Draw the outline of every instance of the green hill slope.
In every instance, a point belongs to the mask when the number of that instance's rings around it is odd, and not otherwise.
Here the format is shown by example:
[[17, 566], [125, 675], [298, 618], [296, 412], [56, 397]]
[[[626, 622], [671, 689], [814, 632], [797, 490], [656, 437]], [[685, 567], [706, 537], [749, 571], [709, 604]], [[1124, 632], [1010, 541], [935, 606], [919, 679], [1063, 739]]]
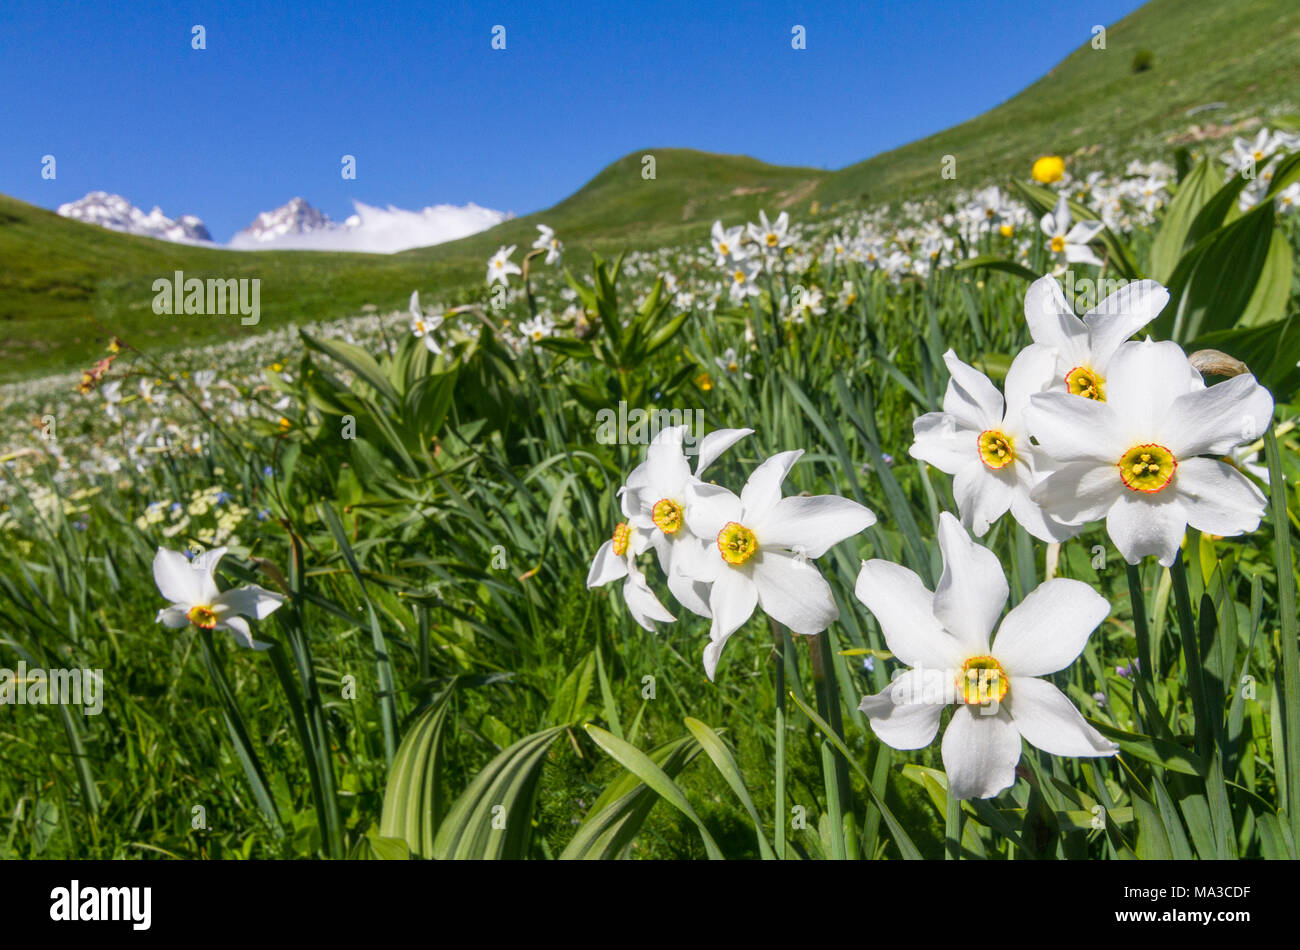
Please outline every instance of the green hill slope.
[[[371, 303], [385, 310], [402, 307], [411, 289], [419, 288], [431, 300], [452, 300], [452, 288], [482, 285], [485, 259], [501, 244], [530, 245], [541, 221], [556, 228], [576, 261], [587, 248], [605, 251], [701, 243], [710, 222], [720, 216], [732, 223], [788, 207], [796, 217], [807, 215], [810, 204], [880, 202], [952, 185], [938, 175], [942, 155], [957, 156], [958, 186], [967, 187], [1023, 169], [1042, 152], [1089, 152], [1088, 163], [1112, 167], [1137, 154], [1168, 149], [1170, 136], [1184, 133], [1191, 123], [1217, 124], [1210, 137], [1230, 135], [1225, 119], [1300, 100], [1300, 5], [1291, 0], [1154, 0], [1109, 29], [1104, 52], [1085, 43], [1043, 78], [1001, 106], [958, 126], [834, 173], [766, 164], [751, 158], [662, 148], [634, 152], [607, 167], [579, 191], [548, 210], [510, 221], [458, 242], [391, 255], [298, 252], [238, 252], [183, 246], [120, 234], [60, 218], [51, 212], [0, 195], [0, 381], [84, 365], [101, 350], [105, 337], [115, 332], [139, 346], [204, 344], [257, 331], [230, 317], [156, 317], [151, 310], [153, 280], [183, 269], [187, 277], [261, 277], [261, 329], [292, 321], [345, 316]], [[1151, 50], [1154, 68], [1135, 74], [1130, 65], [1137, 50]], [[1188, 119], [1188, 108], [1221, 101], [1225, 107]], [[643, 178], [643, 155], [655, 156], [655, 178]]]
[[[197, 345], [241, 337], [255, 330], [228, 316], [157, 316], [152, 312], [153, 281], [182, 270], [186, 278], [261, 278], [261, 329], [289, 322], [342, 316], [359, 312], [368, 303], [385, 310], [403, 307], [412, 289], [422, 289], [432, 299], [449, 300], [448, 287], [482, 284], [487, 257], [503, 244], [531, 245], [541, 221], [556, 227], [572, 251], [656, 247], [680, 241], [700, 242], [700, 222], [723, 216], [733, 220], [756, 218], [759, 207], [779, 208], [805, 199], [829, 174], [820, 170], [776, 167], [745, 157], [716, 155], [681, 149], [659, 149], [632, 154], [607, 167], [581, 190], [548, 211], [508, 221], [484, 233], [447, 244], [390, 255], [288, 251], [233, 251], [182, 245], [122, 234], [72, 220], [0, 195], [0, 381], [71, 368], [95, 358], [109, 335], [116, 334], [138, 346]], [[655, 180], [642, 178], [642, 155], [655, 156]]]
[[[1300, 104], [1300, 3], [1290, 0], [1152, 0], [1105, 31], [1105, 50], [1093, 49], [1090, 38], [1044, 77], [998, 107], [957, 126], [836, 172], [817, 193], [823, 203], [846, 199], [884, 201], [934, 190], [944, 185], [939, 173], [942, 155], [956, 156], [959, 182], [975, 184], [1012, 173], [1026, 174], [1033, 160], [1044, 153], [1086, 154], [1088, 164], [1119, 169], [1131, 158], [1166, 150], [1195, 123], [1214, 138], [1226, 134], [1224, 123], [1242, 112], [1256, 114], [1271, 107]], [[1144, 49], [1152, 54], [1151, 69], [1134, 72], [1134, 56]], [[1220, 108], [1189, 116], [1187, 111], [1220, 102]], [[1020, 28], [1034, 29], [1029, 18]]]

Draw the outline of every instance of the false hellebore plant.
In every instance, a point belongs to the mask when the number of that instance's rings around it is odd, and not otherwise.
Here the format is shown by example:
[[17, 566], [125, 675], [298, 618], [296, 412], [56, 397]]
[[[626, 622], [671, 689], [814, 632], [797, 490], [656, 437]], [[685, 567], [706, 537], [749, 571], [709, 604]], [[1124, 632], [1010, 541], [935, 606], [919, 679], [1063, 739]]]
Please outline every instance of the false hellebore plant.
[[877, 737], [893, 748], [905, 750], [927, 747], [937, 734], [944, 707], [957, 704], [942, 739], [942, 756], [952, 794], [957, 798], [992, 797], [1014, 784], [1022, 738], [1048, 754], [1091, 757], [1112, 755], [1119, 749], [1088, 724], [1067, 697], [1043, 676], [1066, 668], [1081, 654], [1088, 638], [1110, 611], [1106, 600], [1081, 581], [1057, 578], [1042, 583], [1005, 616], [992, 643], [989, 639], [1010, 591], [996, 554], [976, 544], [949, 512], [940, 514], [939, 541], [945, 566], [937, 588], [932, 594], [913, 571], [880, 558], [864, 562], [857, 582], [856, 595], [877, 618], [890, 651], [910, 668], [877, 695], [865, 697], [860, 705]]

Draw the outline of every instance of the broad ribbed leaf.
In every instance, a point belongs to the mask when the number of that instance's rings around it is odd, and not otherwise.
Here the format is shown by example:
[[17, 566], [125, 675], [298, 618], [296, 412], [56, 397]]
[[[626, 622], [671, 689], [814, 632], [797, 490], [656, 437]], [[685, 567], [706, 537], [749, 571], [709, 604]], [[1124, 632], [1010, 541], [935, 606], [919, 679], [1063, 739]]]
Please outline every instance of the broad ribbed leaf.
[[1177, 192], [1166, 210], [1151, 248], [1149, 274], [1156, 281], [1165, 283], [1173, 272], [1182, 254], [1193, 220], [1214, 194], [1222, 188], [1222, 180], [1216, 168], [1210, 164], [1208, 159], [1202, 159], [1180, 183]]
[[432, 855], [435, 834], [446, 810], [442, 787], [444, 762], [442, 743], [451, 692], [449, 691], [440, 701], [417, 718], [402, 741], [392, 762], [385, 792], [380, 828], [381, 836], [401, 839], [415, 856], [427, 857]]
[[[596, 800], [572, 839], [559, 857], [563, 860], [583, 860], [614, 859], [624, 857], [653, 807], [660, 796], [632, 772], [625, 770]], [[671, 780], [700, 753], [699, 745], [692, 736], [683, 736], [652, 751], [648, 756]]]
[[438, 859], [518, 859], [527, 857], [532, 828], [532, 808], [541, 768], [550, 746], [566, 729], [560, 726], [530, 735], [501, 752], [479, 773], [452, 807], [442, 822], [433, 843], [432, 856]]

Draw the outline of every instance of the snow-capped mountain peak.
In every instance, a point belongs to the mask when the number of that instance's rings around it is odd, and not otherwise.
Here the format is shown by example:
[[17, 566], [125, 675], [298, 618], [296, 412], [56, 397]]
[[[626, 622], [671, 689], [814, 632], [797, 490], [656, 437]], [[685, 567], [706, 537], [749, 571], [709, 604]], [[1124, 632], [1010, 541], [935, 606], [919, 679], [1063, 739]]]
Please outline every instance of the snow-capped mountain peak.
[[297, 235], [332, 229], [336, 226], [327, 215], [314, 208], [303, 198], [295, 197], [284, 205], [272, 211], [260, 213], [249, 226], [240, 232], [240, 236], [259, 242], [271, 242], [290, 235]]
[[168, 218], [157, 205], [147, 214], [122, 196], [94, 190], [81, 199], [61, 205], [56, 211], [61, 216], [123, 232], [164, 240], [185, 243], [211, 243], [212, 239], [203, 221], [194, 215], [182, 215], [175, 219]]
[[260, 214], [249, 227], [237, 233], [228, 245], [235, 249], [287, 249], [353, 251], [376, 253], [393, 253], [415, 247], [434, 245], [485, 230], [513, 216], [471, 203], [463, 206], [435, 205], [415, 211], [388, 206], [384, 209], [353, 200], [354, 212], [341, 223], [332, 220], [301, 198], [295, 198], [276, 210]]
[[[292, 249], [393, 253], [415, 247], [429, 246], [483, 231], [514, 216], [471, 203], [461, 206], [445, 204], [433, 205], [417, 210], [406, 210], [392, 206], [379, 207], [353, 201], [354, 213], [338, 223], [299, 196], [274, 210], [260, 213], [248, 227], [236, 233], [226, 246], [235, 250]], [[172, 219], [156, 206], [147, 214], [122, 196], [96, 190], [77, 201], [62, 205], [56, 210], [61, 216], [123, 232], [181, 243], [212, 244], [212, 238], [203, 221], [191, 214]]]

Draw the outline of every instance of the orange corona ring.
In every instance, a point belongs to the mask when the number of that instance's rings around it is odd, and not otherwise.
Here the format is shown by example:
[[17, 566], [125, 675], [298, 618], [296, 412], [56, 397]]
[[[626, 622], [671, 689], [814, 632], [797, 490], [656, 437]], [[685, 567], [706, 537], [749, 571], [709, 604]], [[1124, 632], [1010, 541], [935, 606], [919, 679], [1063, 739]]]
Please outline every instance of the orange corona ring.
[[957, 679], [957, 688], [963, 702], [972, 705], [982, 705], [994, 702], [1001, 702], [1008, 692], [1009, 682], [1005, 672], [993, 656], [975, 656], [965, 662]]
[[1071, 370], [1064, 378], [1068, 391], [1072, 394], [1099, 401], [1105, 401], [1104, 392], [1104, 380], [1099, 374], [1085, 366], [1078, 366]]
[[619, 523], [615, 529], [612, 538], [612, 549], [614, 554], [619, 557], [623, 557], [627, 552], [630, 541], [630, 536], [631, 532], [627, 523]]
[[1014, 440], [1005, 434], [997, 430], [986, 430], [980, 434], [978, 441], [979, 454], [982, 461], [988, 468], [995, 470], [1001, 469], [1012, 463], [1015, 459]]
[[652, 509], [652, 522], [666, 534], [671, 535], [680, 530], [683, 524], [683, 513], [682, 506], [674, 500], [665, 498], [656, 502]]
[[1154, 443], [1136, 445], [1126, 452], [1117, 464], [1122, 481], [1130, 490], [1151, 494], [1158, 493], [1171, 483], [1177, 467], [1176, 458], [1168, 448]]
[[723, 559], [729, 564], [739, 565], [751, 558], [758, 548], [756, 537], [752, 531], [737, 522], [728, 522], [717, 534], [717, 545]]
[[217, 618], [215, 613], [210, 607], [204, 606], [194, 606], [187, 613], [187, 617], [192, 624], [200, 628], [210, 630], [214, 628], [217, 622]]

